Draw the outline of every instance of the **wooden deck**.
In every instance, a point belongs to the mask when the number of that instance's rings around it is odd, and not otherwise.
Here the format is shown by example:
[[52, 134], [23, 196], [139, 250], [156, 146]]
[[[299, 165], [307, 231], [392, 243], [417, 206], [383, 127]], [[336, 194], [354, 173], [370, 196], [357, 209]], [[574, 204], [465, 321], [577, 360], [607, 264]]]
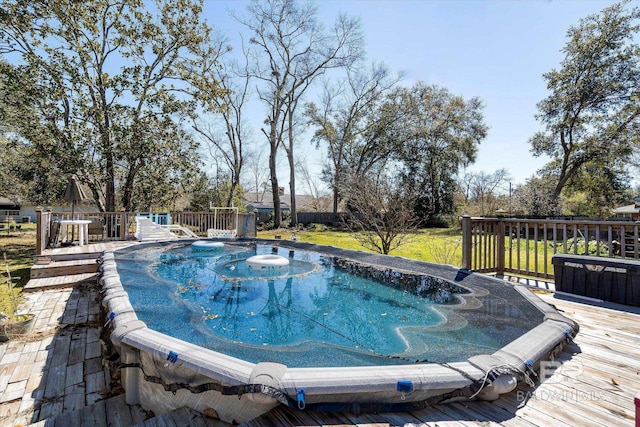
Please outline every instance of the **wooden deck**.
[[42, 256], [45, 257], [50, 256], [59, 257], [67, 259], [78, 259], [88, 255], [90, 256], [95, 253], [101, 253], [105, 251], [124, 247], [138, 243], [135, 241], [104, 241], [106, 242], [93, 243], [86, 245], [79, 245], [50, 249], [46, 249], [42, 251]]
[[[640, 308], [612, 304], [587, 302], [545, 292], [539, 296], [579, 323], [581, 329], [574, 342], [568, 344], [557, 358], [563, 365], [534, 389], [522, 384], [514, 391], [493, 402], [463, 402], [433, 406], [417, 412], [368, 414], [307, 412], [281, 407], [243, 425], [247, 427], [280, 426], [342, 426], [347, 427], [420, 426], [633, 426], [635, 417], [634, 397], [640, 389]], [[183, 419], [198, 416], [190, 411], [169, 416], [165, 419], [142, 420], [139, 407], [128, 407], [130, 416], [113, 421], [113, 406], [126, 415], [125, 406], [120, 395], [101, 401], [91, 376], [103, 375], [101, 387], [107, 386], [108, 372], [88, 370], [98, 355], [85, 344], [83, 351], [69, 344], [67, 351], [61, 353], [54, 344], [83, 339], [82, 331], [86, 328], [86, 343], [94, 342], [102, 321], [93, 317], [100, 311], [90, 304], [100, 305], [94, 292], [85, 286], [74, 290], [50, 290], [29, 294], [28, 301], [42, 300], [42, 320], [35, 327], [45, 335], [21, 342], [13, 341], [0, 345], [0, 425], [34, 424], [40, 425], [84, 425], [77, 420], [93, 419], [91, 425], [132, 425], [143, 422], [147, 425], [180, 426]], [[91, 245], [56, 250], [44, 255], [81, 256], [100, 249]], [[59, 361], [65, 382], [50, 373], [55, 370]], [[52, 300], [43, 299], [55, 291], [66, 297]], [[74, 374], [74, 368], [83, 365], [84, 376]], [[30, 361], [33, 367], [26, 370], [21, 360]], [[212, 420], [192, 419], [210, 425]], [[59, 382], [60, 393], [51, 392]], [[56, 278], [41, 278], [44, 284]], [[75, 399], [79, 389], [82, 400]]]

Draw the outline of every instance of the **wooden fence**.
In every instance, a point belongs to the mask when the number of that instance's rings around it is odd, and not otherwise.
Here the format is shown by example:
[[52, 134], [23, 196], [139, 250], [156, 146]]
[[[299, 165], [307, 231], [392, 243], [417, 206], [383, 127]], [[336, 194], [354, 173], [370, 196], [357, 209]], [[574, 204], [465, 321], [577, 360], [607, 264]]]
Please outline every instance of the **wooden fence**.
[[[155, 214], [132, 212], [111, 212], [77, 213], [73, 215], [74, 219], [92, 220], [89, 226], [89, 242], [133, 240], [136, 229], [135, 217], [139, 215], [149, 217], [165, 225], [172, 224], [178, 224], [190, 229], [200, 236], [207, 237], [207, 229], [236, 229], [238, 237], [256, 237], [255, 217], [253, 213], [244, 214], [230, 211], [231, 212], [171, 212], [160, 214]], [[40, 255], [43, 250], [54, 245], [57, 232], [56, 221], [70, 218], [71, 212], [37, 211], [36, 255]]]
[[484, 273], [509, 274], [553, 279], [554, 275], [552, 260], [553, 255], [557, 253], [640, 260], [640, 222], [604, 221], [547, 220], [498, 218], [472, 218], [465, 215], [462, 220], [463, 247], [462, 268]]

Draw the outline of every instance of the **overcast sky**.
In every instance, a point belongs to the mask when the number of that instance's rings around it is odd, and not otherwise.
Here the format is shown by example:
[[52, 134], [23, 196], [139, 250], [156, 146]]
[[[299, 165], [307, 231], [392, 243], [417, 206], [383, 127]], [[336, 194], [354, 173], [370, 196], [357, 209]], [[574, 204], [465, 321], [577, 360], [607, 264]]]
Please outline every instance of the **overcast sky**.
[[[384, 62], [391, 70], [404, 72], [406, 86], [421, 81], [442, 86], [465, 98], [480, 97], [485, 103], [485, 120], [489, 127], [488, 136], [480, 145], [476, 163], [468, 170], [491, 173], [500, 168], [508, 169], [514, 184], [522, 184], [548, 160], [530, 155], [528, 138], [543, 127], [535, 120], [536, 104], [548, 95], [542, 76], [546, 72], [558, 67], [563, 57], [561, 50], [566, 42], [566, 33], [570, 26], [577, 25], [580, 18], [600, 11], [615, 2], [590, 0], [510, 0], [494, 1], [472, 0], [463, 1], [425, 0], [325, 0], [318, 2], [320, 19], [330, 25], [339, 12], [361, 17], [368, 60]], [[234, 36], [240, 29], [229, 16], [228, 11], [244, 12], [247, 1], [227, 1], [205, 0], [205, 15], [210, 25]], [[320, 156], [312, 150], [308, 156], [312, 168], [319, 168]], [[287, 179], [283, 173], [281, 185], [286, 185]]]

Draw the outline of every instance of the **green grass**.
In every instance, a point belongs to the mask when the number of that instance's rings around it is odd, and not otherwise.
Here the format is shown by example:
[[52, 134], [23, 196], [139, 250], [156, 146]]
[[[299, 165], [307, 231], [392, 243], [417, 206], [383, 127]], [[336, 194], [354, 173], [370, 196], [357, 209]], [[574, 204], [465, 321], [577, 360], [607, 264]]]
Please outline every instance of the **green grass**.
[[[30, 269], [33, 264], [33, 257], [35, 254], [35, 224], [23, 224], [20, 231], [9, 232], [5, 229], [0, 231], [0, 311], [10, 316], [13, 311], [13, 304], [8, 284], [6, 269], [7, 265], [11, 276], [13, 280], [14, 294], [18, 302], [20, 300], [23, 286], [28, 282], [30, 275]], [[4, 255], [6, 253], [7, 262], [5, 266]]]
[[[414, 236], [410, 236], [406, 244], [393, 251], [389, 254], [423, 261], [455, 265], [460, 266], [462, 257], [462, 239], [460, 230], [452, 228], [428, 229], [420, 230]], [[298, 240], [311, 243], [334, 246], [342, 248], [373, 252], [362, 247], [350, 233], [346, 232], [325, 230], [321, 231], [313, 231], [303, 230], [296, 233]], [[291, 230], [268, 231], [258, 232], [258, 238], [273, 238], [278, 234], [283, 239], [290, 239], [293, 233]]]

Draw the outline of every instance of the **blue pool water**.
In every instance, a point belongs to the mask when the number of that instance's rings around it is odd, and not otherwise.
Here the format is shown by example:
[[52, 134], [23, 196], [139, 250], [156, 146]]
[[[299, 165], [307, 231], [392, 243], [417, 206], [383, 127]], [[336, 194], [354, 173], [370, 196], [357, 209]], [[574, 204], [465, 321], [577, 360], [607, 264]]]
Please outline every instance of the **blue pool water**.
[[[316, 253], [258, 244], [246, 245], [227, 245], [220, 251], [195, 252], [182, 242], [168, 247], [152, 247], [131, 252], [117, 260], [120, 279], [138, 316], [149, 328], [198, 345], [255, 363], [266, 361], [282, 363], [291, 367], [312, 366], [345, 366], [414, 363], [418, 361], [462, 361], [471, 354], [490, 353], [521, 334], [531, 322], [523, 318], [522, 325], [490, 322], [466, 309], [463, 317], [451, 311], [460, 300], [449, 292], [417, 294], [349, 273], [343, 266], [337, 266], [333, 258]], [[251, 272], [243, 261], [256, 254], [276, 254], [289, 258], [290, 265], [274, 273]], [[505, 300], [500, 296], [484, 306], [495, 316]]]

